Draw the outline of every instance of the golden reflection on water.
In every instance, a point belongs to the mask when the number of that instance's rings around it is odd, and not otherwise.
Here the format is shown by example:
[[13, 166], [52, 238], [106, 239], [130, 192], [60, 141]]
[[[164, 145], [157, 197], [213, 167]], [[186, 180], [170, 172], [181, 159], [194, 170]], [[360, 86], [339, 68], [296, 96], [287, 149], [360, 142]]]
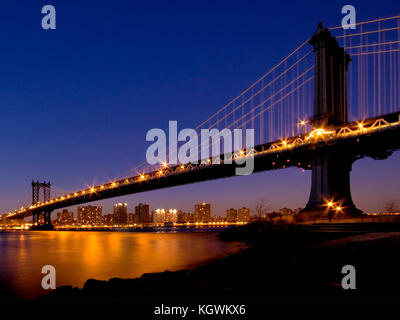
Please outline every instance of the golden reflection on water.
[[41, 270], [44, 265], [53, 265], [56, 269], [57, 286], [68, 285], [82, 287], [86, 280], [90, 278], [105, 280], [115, 277], [128, 278], [140, 277], [144, 273], [178, 270], [236, 251], [238, 247], [236, 243], [227, 243], [218, 240], [214, 233], [205, 232], [191, 233], [187, 232], [177, 233], [130, 232], [82, 232], [59, 231], [55, 232], [14, 232], [0, 233], [0, 297], [15, 292], [19, 297], [30, 298], [46, 293], [41, 287]]

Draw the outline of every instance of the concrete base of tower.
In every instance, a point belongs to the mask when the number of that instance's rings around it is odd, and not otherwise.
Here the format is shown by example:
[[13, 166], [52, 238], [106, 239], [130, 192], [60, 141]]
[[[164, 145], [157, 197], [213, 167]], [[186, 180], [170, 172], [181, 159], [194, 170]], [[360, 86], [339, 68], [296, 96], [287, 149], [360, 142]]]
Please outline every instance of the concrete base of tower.
[[365, 215], [363, 214], [362, 210], [361, 210], [352, 205], [340, 207], [340, 210], [336, 209], [331, 209], [325, 204], [320, 204], [322, 205], [308, 206], [301, 210], [297, 216], [297, 221], [315, 221], [317, 220], [348, 219], [360, 218]]
[[315, 152], [310, 160], [312, 169], [312, 175], [311, 188], [309, 200], [306, 206], [299, 214], [299, 218], [305, 220], [349, 218], [362, 217], [362, 211], [356, 208], [352, 200], [350, 189], [350, 174], [353, 160], [350, 155], [343, 150], [320, 150]]
[[55, 230], [55, 229], [53, 224], [40, 224], [38, 225], [32, 225], [30, 229], [30, 230], [35, 231], [51, 231]]

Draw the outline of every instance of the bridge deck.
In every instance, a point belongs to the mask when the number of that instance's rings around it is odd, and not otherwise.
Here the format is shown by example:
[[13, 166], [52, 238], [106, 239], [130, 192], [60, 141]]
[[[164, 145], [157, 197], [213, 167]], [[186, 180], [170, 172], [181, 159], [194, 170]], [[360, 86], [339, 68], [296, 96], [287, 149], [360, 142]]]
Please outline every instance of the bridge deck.
[[[372, 157], [376, 159], [383, 159], [389, 156], [393, 150], [400, 149], [400, 112], [366, 120], [361, 123], [357, 122], [329, 130], [317, 129], [307, 134], [257, 146], [246, 153], [243, 151], [233, 155], [233, 159], [248, 157], [254, 157], [254, 172], [292, 167], [311, 169], [310, 159], [314, 153], [327, 148], [349, 155], [355, 160], [364, 157]], [[139, 175], [82, 190], [23, 209], [5, 215], [6, 218], [13, 219], [23, 218], [39, 212], [48, 212], [53, 210], [114, 197], [203, 181], [235, 176], [235, 169], [239, 166], [234, 162], [228, 165], [223, 156], [219, 164], [215, 163], [195, 164], [183, 165], [164, 168], [143, 175]]]

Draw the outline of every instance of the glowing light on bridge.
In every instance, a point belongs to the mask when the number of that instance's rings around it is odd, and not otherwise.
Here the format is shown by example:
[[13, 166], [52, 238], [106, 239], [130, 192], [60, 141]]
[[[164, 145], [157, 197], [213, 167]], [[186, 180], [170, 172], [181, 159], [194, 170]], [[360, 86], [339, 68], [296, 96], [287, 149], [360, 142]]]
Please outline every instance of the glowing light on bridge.
[[316, 140], [321, 137], [328, 135], [334, 134], [336, 132], [334, 131], [328, 131], [322, 128], [320, 128], [313, 130], [305, 139], [306, 141], [313, 138]]

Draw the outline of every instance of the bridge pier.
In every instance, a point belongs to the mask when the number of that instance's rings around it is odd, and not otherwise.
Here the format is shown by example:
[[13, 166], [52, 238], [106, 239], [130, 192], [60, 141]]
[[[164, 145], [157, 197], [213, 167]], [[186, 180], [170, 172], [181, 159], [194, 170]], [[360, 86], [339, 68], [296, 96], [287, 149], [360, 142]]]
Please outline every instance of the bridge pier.
[[[347, 67], [351, 60], [350, 56], [338, 44], [337, 40], [330, 34], [329, 30], [325, 28], [319, 23], [316, 31], [308, 42], [314, 47], [315, 61], [314, 115], [309, 119], [313, 129], [325, 129], [329, 130], [347, 123]], [[300, 217], [308, 218], [327, 217], [351, 217], [358, 216], [363, 212], [356, 208], [352, 200], [350, 189], [350, 173], [353, 161], [351, 153], [338, 149], [331, 149], [315, 148], [310, 160], [312, 172], [312, 179], [310, 196], [307, 205], [300, 213]]]
[[317, 150], [310, 161], [312, 169], [312, 173], [311, 190], [308, 203], [304, 209], [300, 212], [300, 216], [306, 219], [331, 218], [344, 218], [357, 217], [363, 212], [356, 208], [352, 199], [350, 187], [350, 176], [353, 160], [350, 155], [344, 154], [337, 150]]
[[32, 223], [33, 225], [37, 225], [39, 224], [40, 214], [38, 211], [37, 213], [33, 213], [32, 218]]
[[44, 221], [44, 225], [51, 225], [51, 211], [45, 211], [44, 213], [43, 211]]
[[[54, 230], [54, 227], [51, 222], [51, 211], [45, 211], [41, 212], [37, 212], [33, 213], [32, 218], [32, 225], [31, 230]], [[43, 215], [43, 219], [44, 220], [40, 221], [40, 216]]]
[[[32, 230], [54, 230], [54, 227], [51, 222], [51, 211], [37, 211], [32, 214]], [[40, 199], [40, 190], [43, 189], [43, 201], [45, 202], [50, 200], [50, 190], [51, 186], [50, 182], [44, 182], [40, 183], [39, 181], [32, 181], [32, 204], [38, 203]], [[43, 220], [40, 219], [41, 215], [43, 215]]]

